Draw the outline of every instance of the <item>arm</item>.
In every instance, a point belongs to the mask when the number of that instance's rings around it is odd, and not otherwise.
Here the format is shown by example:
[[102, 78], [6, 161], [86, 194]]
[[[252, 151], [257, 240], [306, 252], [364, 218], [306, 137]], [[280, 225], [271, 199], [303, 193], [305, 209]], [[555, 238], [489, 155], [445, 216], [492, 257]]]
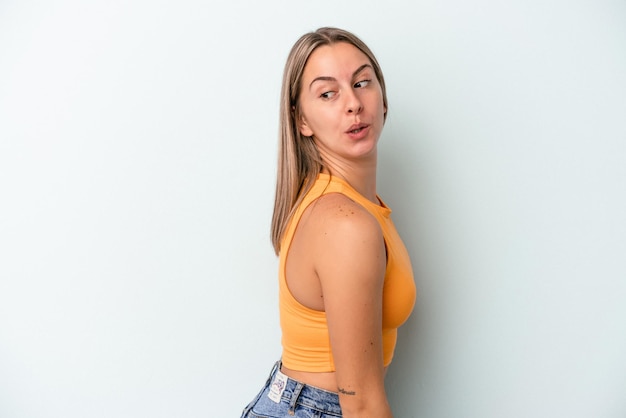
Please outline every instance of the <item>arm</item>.
[[359, 205], [341, 195], [328, 196], [317, 210], [321, 212], [319, 228], [314, 241], [314, 266], [322, 287], [324, 306], [327, 318], [332, 350], [336, 369], [336, 377], [342, 410], [345, 418], [391, 418], [392, 414], [387, 399], [384, 386], [384, 372], [382, 348], [382, 293], [386, 263], [385, 247], [381, 229], [375, 218]]

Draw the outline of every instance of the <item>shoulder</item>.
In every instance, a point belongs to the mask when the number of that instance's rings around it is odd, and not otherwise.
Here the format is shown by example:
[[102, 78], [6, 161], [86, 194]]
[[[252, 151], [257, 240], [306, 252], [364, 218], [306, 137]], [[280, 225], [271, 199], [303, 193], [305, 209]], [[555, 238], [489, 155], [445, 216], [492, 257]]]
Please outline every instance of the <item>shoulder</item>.
[[375, 237], [379, 235], [382, 237], [382, 231], [377, 219], [362, 206], [351, 199], [347, 196], [340, 193], [330, 193], [320, 197], [314, 202], [310, 206], [307, 210], [307, 220], [310, 225], [317, 234], [322, 237], [345, 240], [363, 238], [368, 236]]
[[336, 272], [349, 267], [355, 271], [363, 268], [378, 270], [385, 259], [385, 247], [382, 229], [376, 218], [363, 207], [346, 196], [338, 193], [330, 193], [320, 197], [307, 208], [307, 212], [302, 227], [306, 240], [310, 256], [318, 274], [330, 270]]

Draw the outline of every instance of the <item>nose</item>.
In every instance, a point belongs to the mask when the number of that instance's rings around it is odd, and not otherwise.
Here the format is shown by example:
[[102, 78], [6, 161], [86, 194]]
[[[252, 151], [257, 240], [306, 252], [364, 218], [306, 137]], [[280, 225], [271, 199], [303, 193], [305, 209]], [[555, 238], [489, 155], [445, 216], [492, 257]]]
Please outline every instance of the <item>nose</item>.
[[363, 106], [361, 101], [357, 95], [353, 90], [350, 90], [350, 93], [348, 94], [346, 106], [347, 110], [347, 113], [352, 114], [359, 114], [362, 110]]

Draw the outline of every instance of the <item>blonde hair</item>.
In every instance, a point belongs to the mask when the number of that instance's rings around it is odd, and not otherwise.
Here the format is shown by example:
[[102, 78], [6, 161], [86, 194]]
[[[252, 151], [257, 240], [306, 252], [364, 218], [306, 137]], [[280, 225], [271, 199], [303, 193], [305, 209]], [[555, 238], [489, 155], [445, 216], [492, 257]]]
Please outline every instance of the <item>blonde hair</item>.
[[275, 253], [279, 254], [281, 241], [287, 225], [293, 213], [312, 186], [322, 169], [323, 165], [319, 152], [312, 138], [303, 136], [298, 127], [301, 111], [299, 101], [302, 77], [308, 58], [318, 47], [343, 42], [353, 45], [368, 57], [381, 87], [384, 107], [388, 108], [384, 79], [380, 66], [368, 46], [352, 33], [338, 28], [325, 27], [304, 35], [295, 43], [289, 54], [285, 65], [280, 100], [280, 118], [277, 178], [275, 199], [271, 230], [271, 238]]

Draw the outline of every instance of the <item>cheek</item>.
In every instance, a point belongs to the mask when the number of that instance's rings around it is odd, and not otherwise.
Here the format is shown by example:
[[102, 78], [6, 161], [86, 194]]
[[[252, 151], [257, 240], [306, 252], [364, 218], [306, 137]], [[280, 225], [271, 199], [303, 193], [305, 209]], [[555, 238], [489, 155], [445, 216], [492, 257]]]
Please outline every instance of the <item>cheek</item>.
[[338, 124], [336, 113], [329, 109], [314, 109], [307, 114], [309, 115], [305, 118], [309, 126], [314, 132], [319, 133], [325, 132], [334, 129]]

